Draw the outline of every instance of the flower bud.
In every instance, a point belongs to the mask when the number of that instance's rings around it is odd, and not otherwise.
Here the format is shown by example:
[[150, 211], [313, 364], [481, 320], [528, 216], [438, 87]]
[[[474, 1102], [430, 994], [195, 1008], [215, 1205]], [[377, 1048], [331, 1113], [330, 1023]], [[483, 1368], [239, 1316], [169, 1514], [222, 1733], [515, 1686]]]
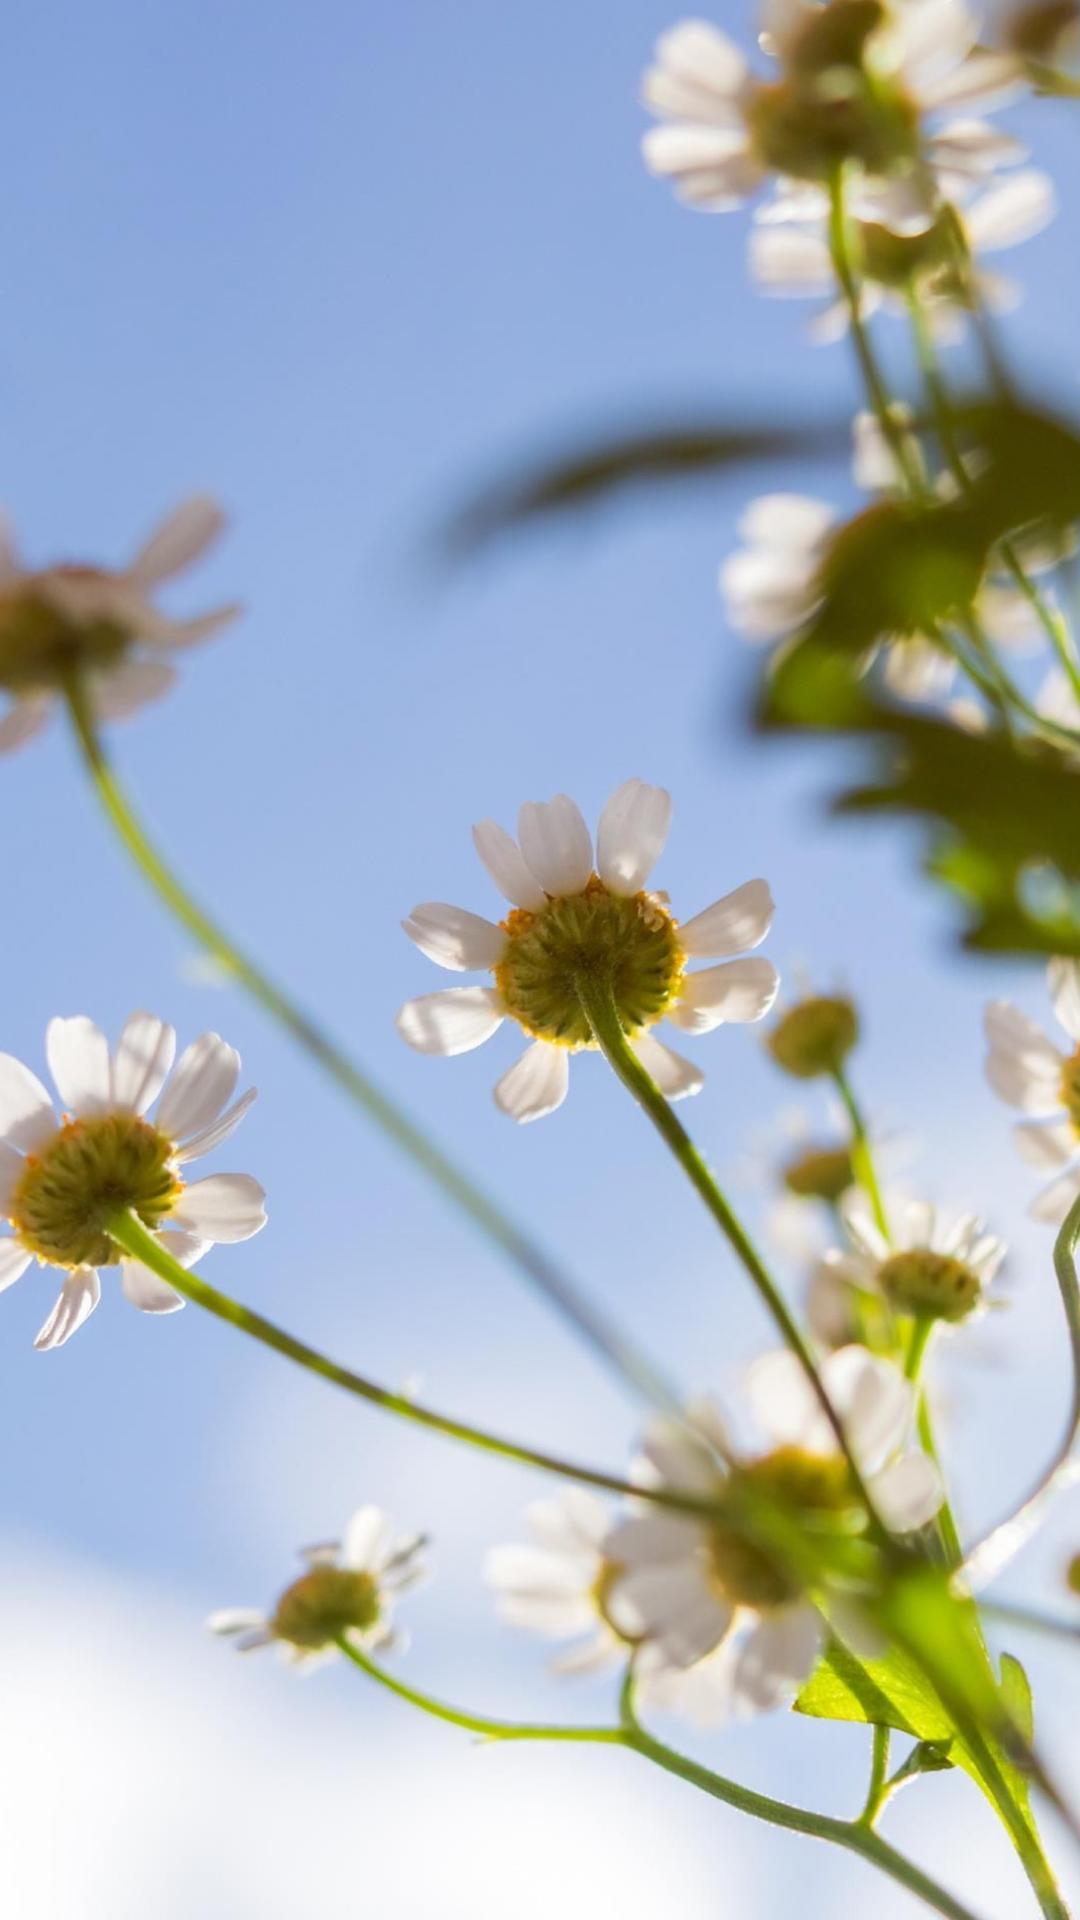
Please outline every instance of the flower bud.
[[766, 1044], [773, 1059], [782, 1070], [799, 1079], [808, 1079], [837, 1072], [859, 1038], [858, 1018], [854, 1004], [844, 996], [811, 996], [791, 1007], [778, 1021], [766, 1038]]
[[1066, 1568], [1065, 1579], [1067, 1587], [1075, 1594], [1080, 1595], [1080, 1553], [1076, 1553], [1070, 1560]]
[[809, 1147], [784, 1167], [782, 1177], [787, 1190], [800, 1198], [817, 1199], [833, 1204], [855, 1183], [855, 1177], [849, 1149], [845, 1147]]
[[311, 1568], [280, 1597], [271, 1624], [273, 1637], [306, 1651], [316, 1651], [335, 1641], [348, 1630], [369, 1631], [380, 1617], [379, 1587], [371, 1574], [321, 1563]]

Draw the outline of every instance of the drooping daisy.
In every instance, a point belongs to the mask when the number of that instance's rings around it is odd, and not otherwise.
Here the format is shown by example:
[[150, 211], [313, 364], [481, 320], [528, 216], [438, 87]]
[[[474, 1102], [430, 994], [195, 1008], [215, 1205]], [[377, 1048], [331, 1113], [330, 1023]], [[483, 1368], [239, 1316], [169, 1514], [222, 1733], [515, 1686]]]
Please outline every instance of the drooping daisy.
[[[964, 313], [974, 297], [994, 311], [1010, 311], [1023, 295], [1016, 283], [981, 265], [984, 256], [1022, 243], [1042, 231], [1054, 217], [1056, 196], [1049, 176], [1032, 168], [989, 186], [963, 207], [953, 206], [922, 231], [900, 235], [873, 218], [854, 221], [861, 276], [861, 308], [864, 319], [881, 310], [907, 317], [909, 288], [916, 290], [937, 336], [945, 342], [960, 337]], [[847, 302], [838, 298], [825, 214], [802, 198], [786, 197], [771, 207], [769, 222], [756, 225], [750, 239], [750, 266], [754, 280], [768, 296], [822, 299], [828, 303], [811, 328], [813, 337], [824, 344], [840, 338], [848, 327]], [[958, 269], [954, 235], [960, 232], [968, 266]]]
[[[240, 1056], [214, 1032], [205, 1033], [184, 1051], [167, 1086], [177, 1043], [173, 1027], [141, 1011], [128, 1019], [113, 1053], [100, 1029], [86, 1016], [53, 1019], [46, 1032], [46, 1057], [64, 1109], [59, 1119], [47, 1090], [29, 1068], [9, 1054], [0, 1054], [0, 1213], [13, 1231], [0, 1239], [0, 1291], [20, 1278], [32, 1261], [67, 1273], [57, 1302], [34, 1342], [39, 1351], [59, 1347], [83, 1324], [100, 1300], [99, 1268], [119, 1263], [121, 1290], [133, 1305], [151, 1314], [175, 1311], [185, 1303], [172, 1288], [119, 1248], [109, 1234], [109, 1222], [119, 1210], [131, 1209], [180, 1264], [191, 1265], [214, 1243], [235, 1243], [249, 1238], [265, 1224], [264, 1191], [248, 1174], [215, 1174], [188, 1184], [184, 1176], [187, 1163], [211, 1151], [230, 1135], [256, 1096], [252, 1089], [231, 1104], [239, 1076]], [[153, 1120], [146, 1114], [161, 1094]]]
[[[531, 1045], [494, 1088], [499, 1108], [519, 1121], [533, 1120], [556, 1109], [567, 1095], [570, 1053], [596, 1046], [576, 986], [583, 976], [608, 983], [620, 1021], [645, 1068], [670, 1100], [698, 1092], [704, 1080], [698, 1069], [653, 1037], [650, 1029], [663, 1018], [689, 1033], [705, 1033], [726, 1022], [755, 1022], [769, 1010], [779, 985], [772, 963], [749, 954], [767, 935], [774, 909], [766, 882], [750, 880], [684, 924], [674, 919], [665, 896], [644, 889], [665, 843], [672, 815], [669, 793], [633, 778], [615, 792], [601, 813], [595, 850], [581, 811], [567, 795], [521, 807], [517, 843], [496, 822], [483, 821], [472, 832], [478, 854], [513, 909], [499, 925], [457, 907], [435, 902], [418, 906], [402, 925], [428, 958], [452, 971], [490, 968], [495, 984], [440, 991], [406, 1003], [396, 1021], [404, 1040], [423, 1053], [452, 1055], [480, 1046], [510, 1016], [530, 1035]], [[687, 971], [688, 958], [742, 955], [696, 972]]]
[[850, 1249], [829, 1251], [824, 1263], [835, 1280], [860, 1293], [881, 1295], [897, 1314], [952, 1324], [967, 1320], [987, 1305], [987, 1293], [1007, 1253], [1005, 1241], [987, 1231], [984, 1222], [974, 1214], [947, 1214], [926, 1201], [885, 1196], [885, 1209], [891, 1232], [888, 1240], [876, 1223], [867, 1196], [857, 1189], [846, 1196], [841, 1209]]
[[962, 0], [906, 0], [875, 12], [844, 0], [768, 0], [760, 44], [779, 66], [766, 79], [755, 74], [737, 45], [714, 25], [699, 19], [683, 20], [661, 37], [643, 87], [644, 105], [664, 123], [644, 135], [643, 152], [649, 171], [671, 180], [680, 199], [705, 211], [727, 211], [751, 197], [770, 175], [795, 180], [814, 208], [838, 162], [855, 162], [861, 170], [854, 203], [859, 212], [904, 228], [928, 224], [919, 163], [954, 177], [979, 176], [1016, 158], [1017, 148], [980, 121], [966, 120], [934, 131], [923, 123], [938, 111], [985, 109], [1001, 104], [1022, 72], [1016, 58], [978, 50], [978, 22]]
[[408, 1637], [392, 1624], [396, 1600], [425, 1577], [425, 1537], [418, 1534], [395, 1537], [385, 1512], [371, 1505], [359, 1509], [348, 1522], [343, 1540], [302, 1551], [306, 1571], [282, 1594], [271, 1614], [243, 1608], [221, 1610], [208, 1618], [207, 1629], [219, 1635], [235, 1636], [237, 1651], [248, 1652], [274, 1643], [292, 1666], [312, 1668], [337, 1654], [340, 1637], [364, 1651], [401, 1651]]
[[1054, 1012], [1070, 1043], [1067, 1051], [1054, 1044], [1033, 1021], [1006, 1000], [993, 1001], [986, 1007], [985, 1026], [989, 1049], [985, 1068], [991, 1087], [1008, 1104], [1033, 1117], [1014, 1126], [1013, 1139], [1022, 1158], [1044, 1174], [1054, 1176], [1030, 1204], [1031, 1217], [1056, 1224], [1061, 1221], [1080, 1192], [1080, 967], [1074, 959], [1056, 958], [1048, 964], [1047, 979]]
[[12, 701], [0, 722], [0, 752], [12, 750], [34, 737], [46, 723], [51, 704], [72, 674], [81, 675], [101, 721], [127, 717], [166, 692], [177, 677], [169, 656], [215, 634], [239, 612], [237, 605], [225, 606], [194, 619], [176, 620], [160, 612], [151, 598], [157, 587], [198, 560], [218, 538], [225, 516], [213, 501], [200, 495], [182, 504], [155, 529], [126, 568], [114, 571], [81, 563], [65, 563], [34, 570], [22, 565], [7, 529], [0, 522], [0, 688]]
[[553, 1670], [563, 1674], [590, 1673], [627, 1657], [632, 1645], [615, 1627], [606, 1610], [606, 1593], [618, 1569], [604, 1558], [603, 1543], [613, 1524], [609, 1507], [588, 1490], [570, 1487], [553, 1498], [535, 1501], [525, 1511], [535, 1544], [498, 1546], [490, 1550], [485, 1561], [485, 1577], [497, 1596], [498, 1611], [505, 1620], [549, 1638], [576, 1642], [552, 1662]]
[[[835, 1437], [796, 1357], [787, 1350], [766, 1356], [749, 1371], [748, 1404], [770, 1447], [756, 1458], [737, 1458], [714, 1408], [698, 1406], [688, 1413], [689, 1427], [664, 1419], [654, 1422], [645, 1441], [645, 1465], [650, 1480], [717, 1501], [716, 1521], [670, 1512], [635, 1513], [612, 1528], [603, 1551], [625, 1571], [611, 1583], [606, 1606], [618, 1630], [644, 1640], [663, 1660], [669, 1672], [668, 1703], [702, 1720], [737, 1717], [789, 1703], [812, 1671], [823, 1645], [822, 1605], [836, 1630], [857, 1638], [857, 1617], [839, 1600], [806, 1588], [779, 1559], [723, 1517], [725, 1505], [755, 1489], [821, 1531], [831, 1521], [840, 1531], [858, 1524], [859, 1502]], [[942, 1489], [933, 1463], [911, 1443], [916, 1394], [897, 1367], [853, 1345], [828, 1355], [821, 1373], [880, 1516], [897, 1532], [913, 1531], [929, 1521], [941, 1505]]]

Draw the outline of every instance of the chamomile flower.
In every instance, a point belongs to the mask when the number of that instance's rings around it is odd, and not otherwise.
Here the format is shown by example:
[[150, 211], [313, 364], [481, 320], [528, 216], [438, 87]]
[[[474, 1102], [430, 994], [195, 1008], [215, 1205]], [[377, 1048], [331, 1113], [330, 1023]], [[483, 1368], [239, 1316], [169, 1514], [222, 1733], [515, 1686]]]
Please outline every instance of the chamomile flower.
[[[667, 839], [671, 816], [670, 795], [635, 778], [619, 788], [602, 811], [595, 849], [578, 806], [564, 794], [546, 803], [525, 803], [518, 818], [518, 843], [492, 820], [473, 828], [477, 853], [512, 909], [499, 924], [443, 902], [420, 905], [402, 925], [428, 958], [451, 971], [488, 968], [494, 984], [443, 990], [406, 1003], [396, 1021], [403, 1038], [421, 1053], [452, 1055], [480, 1046], [509, 1016], [529, 1035], [531, 1045], [494, 1088], [497, 1105], [517, 1121], [531, 1121], [557, 1108], [567, 1096], [570, 1053], [596, 1046], [577, 988], [582, 977], [608, 984], [618, 1017], [643, 1065], [669, 1100], [699, 1092], [704, 1075], [650, 1032], [664, 1018], [687, 1033], [705, 1033], [727, 1022], [756, 1022], [770, 1009], [779, 985], [772, 963], [749, 952], [766, 937], [774, 911], [766, 882], [752, 879], [686, 922], [676, 921], [665, 895], [646, 891], [646, 883]], [[739, 955], [693, 973], [686, 968], [689, 958]]]
[[34, 737], [46, 723], [52, 703], [73, 674], [81, 677], [101, 721], [127, 717], [166, 692], [177, 678], [170, 656], [215, 634], [240, 611], [232, 604], [190, 620], [176, 620], [162, 613], [153, 600], [154, 589], [198, 560], [220, 535], [225, 519], [213, 500], [194, 496], [171, 513], [151, 534], [125, 569], [111, 570], [82, 563], [62, 563], [35, 570], [24, 566], [6, 529], [0, 524], [0, 689], [12, 702], [0, 722], [0, 752], [12, 750]]
[[[880, 310], [907, 317], [909, 290], [916, 290], [937, 336], [945, 342], [958, 338], [965, 311], [975, 298], [995, 312], [1010, 311], [1023, 295], [1017, 284], [981, 264], [985, 256], [1027, 241], [1043, 230], [1054, 217], [1056, 198], [1049, 175], [1028, 168], [1003, 181], [990, 184], [965, 205], [942, 210], [931, 224], [914, 233], [897, 233], [873, 218], [856, 218], [853, 225], [861, 282], [861, 309], [864, 320]], [[750, 263], [753, 279], [768, 296], [822, 299], [827, 303], [812, 326], [812, 337], [825, 344], [845, 334], [849, 318], [846, 301], [836, 299], [836, 280], [824, 213], [802, 197], [782, 197], [769, 211], [769, 222], [756, 225], [750, 239]]]
[[716, 27], [700, 19], [683, 20], [661, 37], [643, 87], [644, 105], [663, 122], [644, 136], [643, 155], [650, 172], [671, 180], [680, 200], [705, 211], [724, 211], [744, 203], [772, 176], [795, 181], [814, 207], [822, 202], [821, 186], [843, 161], [859, 167], [854, 206], [869, 217], [917, 227], [927, 224], [920, 165], [967, 177], [1011, 160], [1017, 149], [981, 121], [966, 120], [935, 131], [924, 123], [937, 112], [997, 106], [1020, 77], [1017, 59], [977, 49], [978, 21], [962, 0], [905, 0], [873, 10], [845, 0], [768, 0], [760, 45], [776, 64], [767, 78], [755, 73], [736, 44]]
[[[789, 1703], [816, 1665], [825, 1637], [819, 1601], [838, 1630], [859, 1638], [859, 1627], [849, 1608], [806, 1589], [788, 1566], [751, 1538], [736, 1518], [737, 1496], [758, 1493], [822, 1529], [832, 1522], [841, 1535], [858, 1521], [858, 1501], [843, 1454], [796, 1357], [787, 1350], [765, 1356], [749, 1372], [747, 1399], [769, 1448], [755, 1458], [737, 1458], [716, 1411], [708, 1403], [689, 1410], [686, 1427], [665, 1418], [654, 1422], [644, 1442], [646, 1480], [716, 1501], [716, 1520], [669, 1512], [636, 1512], [616, 1525], [604, 1544], [604, 1553], [624, 1570], [610, 1585], [607, 1607], [617, 1629], [652, 1648], [668, 1672], [653, 1679], [654, 1696], [703, 1721], [745, 1716]], [[934, 1516], [943, 1498], [939, 1478], [929, 1458], [911, 1444], [915, 1391], [895, 1367], [855, 1345], [830, 1354], [822, 1363], [822, 1376], [880, 1516], [898, 1532], [914, 1531]]]
[[603, 1544], [613, 1522], [609, 1507], [588, 1490], [570, 1487], [554, 1497], [533, 1502], [525, 1511], [534, 1544], [497, 1546], [489, 1551], [485, 1564], [486, 1579], [495, 1592], [501, 1618], [553, 1640], [567, 1640], [574, 1643], [553, 1661], [553, 1670], [565, 1675], [598, 1671], [627, 1655], [633, 1644], [616, 1629], [606, 1610], [606, 1593], [618, 1570], [604, 1555]]
[[407, 1637], [392, 1624], [396, 1599], [425, 1577], [425, 1537], [417, 1534], [395, 1537], [385, 1512], [371, 1505], [359, 1509], [348, 1522], [343, 1540], [302, 1551], [305, 1572], [285, 1590], [269, 1615], [256, 1609], [236, 1608], [215, 1612], [207, 1621], [209, 1631], [234, 1638], [237, 1651], [248, 1652], [274, 1643], [292, 1666], [314, 1668], [338, 1652], [339, 1638], [366, 1652], [402, 1650]]
[[1054, 1011], [1069, 1043], [1066, 1049], [1055, 1045], [1030, 1018], [1004, 999], [989, 1003], [984, 1019], [989, 1047], [985, 1072], [992, 1088], [1006, 1103], [1033, 1117], [1014, 1126], [1013, 1139], [1022, 1158], [1037, 1170], [1053, 1177], [1028, 1208], [1032, 1218], [1058, 1224], [1080, 1193], [1080, 967], [1074, 959], [1051, 959], [1046, 974]]
[[850, 1247], [844, 1251], [832, 1249], [823, 1262], [833, 1279], [858, 1293], [881, 1295], [895, 1313], [908, 1317], [933, 1319], [949, 1325], [968, 1320], [986, 1307], [988, 1291], [1007, 1253], [1006, 1242], [991, 1233], [976, 1214], [947, 1214], [928, 1202], [886, 1195], [884, 1205], [891, 1232], [888, 1239], [878, 1226], [865, 1193], [854, 1189], [844, 1200], [841, 1211]]
[[247, 1240], [265, 1224], [264, 1191], [248, 1174], [219, 1173], [188, 1183], [186, 1166], [226, 1140], [255, 1099], [254, 1089], [232, 1101], [240, 1071], [240, 1056], [215, 1033], [205, 1033], [184, 1051], [170, 1080], [177, 1040], [172, 1026], [142, 1011], [128, 1018], [114, 1052], [100, 1029], [85, 1016], [52, 1019], [46, 1033], [46, 1054], [63, 1109], [58, 1119], [51, 1096], [32, 1071], [12, 1055], [0, 1054], [0, 1214], [11, 1226], [11, 1234], [0, 1238], [0, 1290], [19, 1280], [33, 1260], [66, 1273], [57, 1302], [34, 1342], [39, 1351], [59, 1347], [82, 1325], [100, 1301], [100, 1268], [119, 1263], [121, 1291], [133, 1305], [150, 1314], [172, 1312], [185, 1304], [176, 1292], [141, 1263], [123, 1253], [110, 1235], [110, 1222], [119, 1210], [131, 1210], [180, 1264], [191, 1265], [214, 1244]]

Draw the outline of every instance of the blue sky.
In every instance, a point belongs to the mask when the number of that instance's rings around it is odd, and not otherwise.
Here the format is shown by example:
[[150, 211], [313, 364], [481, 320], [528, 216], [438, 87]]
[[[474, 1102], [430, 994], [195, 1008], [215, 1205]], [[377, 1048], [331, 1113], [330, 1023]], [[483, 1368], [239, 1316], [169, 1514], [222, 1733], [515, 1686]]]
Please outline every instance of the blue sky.
[[[998, 1512], [1056, 1439], [1066, 1380], [1045, 1235], [1023, 1222], [1029, 1182], [981, 1076], [980, 1004], [999, 991], [1043, 1009], [1035, 972], [956, 958], [946, 909], [918, 883], [915, 836], [825, 823], [819, 800], [848, 768], [846, 750], [752, 744], [740, 725], [756, 666], [722, 624], [714, 577], [748, 496], [781, 484], [852, 498], [845, 469], [764, 470], [548, 532], [450, 574], [432, 565], [433, 533], [476, 484], [529, 450], [642, 415], [846, 416], [854, 393], [845, 351], [807, 345], [802, 308], [757, 297], [745, 278], [745, 219], [691, 217], [639, 165], [638, 75], [669, 10], [647, 1], [293, 6], [116, 4], [90, 9], [43, 0], [8, 24], [4, 300], [0, 320], [5, 499], [28, 555], [121, 560], [157, 515], [190, 490], [212, 489], [235, 517], [228, 539], [176, 602], [186, 610], [242, 596], [243, 623], [186, 665], [176, 696], [113, 736], [117, 762], [156, 831], [205, 899], [688, 1385], [729, 1387], [768, 1332], [708, 1224], [598, 1061], [579, 1062], [568, 1107], [536, 1128], [513, 1130], [489, 1100], [511, 1042], [447, 1063], [409, 1055], [392, 1029], [398, 1002], [438, 984], [397, 923], [421, 898], [495, 907], [468, 840], [470, 822], [565, 788], [591, 813], [634, 772], [673, 789], [677, 823], [658, 880], [687, 913], [757, 872], [771, 878], [779, 909], [769, 950], [784, 974], [847, 983], [865, 1010], [861, 1088], [885, 1123], [920, 1138], [919, 1172], [933, 1196], [983, 1207], [1017, 1243], [1012, 1308], [942, 1373], [956, 1422], [961, 1504], [975, 1523]], [[538, 1917], [569, 1879], [584, 1914], [612, 1887], [632, 1920], [675, 1887], [682, 1920], [787, 1913], [826, 1916], [857, 1869], [809, 1868], [801, 1847], [600, 1762], [463, 1753], [450, 1736], [394, 1714], [344, 1674], [297, 1687], [273, 1665], [238, 1664], [200, 1638], [210, 1606], [274, 1596], [298, 1541], [332, 1532], [353, 1503], [374, 1498], [436, 1535], [439, 1578], [415, 1603], [410, 1675], [494, 1712], [603, 1714], [603, 1688], [557, 1696], [535, 1648], [494, 1624], [478, 1576], [485, 1543], [515, 1536], [530, 1477], [464, 1457], [329, 1396], [191, 1312], [155, 1324], [110, 1293], [88, 1329], [59, 1356], [30, 1351], [52, 1283], [31, 1275], [2, 1301], [9, 1692], [25, 1709], [5, 1736], [25, 1920], [144, 1914], [233, 1917], [295, 1914], [316, 1858], [322, 1913], [346, 1915], [365, 1884], [389, 1919], [499, 1915], [546, 1817], [544, 1861], [514, 1884], [514, 1913]], [[110, 844], [61, 729], [0, 769], [6, 812], [7, 930], [1, 1046], [37, 1064], [49, 1015], [87, 1010], [114, 1031], [133, 1005], [161, 1010], [188, 1036], [212, 1024], [238, 1045], [262, 1098], [223, 1160], [265, 1180], [272, 1221], [259, 1240], [215, 1255], [208, 1276], [344, 1358], [482, 1421], [619, 1465], [634, 1434], [634, 1409], [488, 1250], [249, 1005], [193, 976], [190, 951]], [[1077, 279], [1071, 108], [1049, 103], [1011, 116], [1062, 186], [1059, 224], [1015, 257], [1030, 297], [1010, 331], [1018, 362], [1072, 400]], [[865, 1762], [862, 1733], [783, 1721], [711, 1738], [715, 1765], [840, 1808], [857, 1803]], [[749, 1032], [699, 1042], [709, 1082], [687, 1118], [728, 1177], [792, 1099]], [[1011, 1920], [1019, 1895], [981, 1808], [952, 1780], [922, 1789], [942, 1870], [967, 1849], [987, 1920]], [[1054, 1579], [1076, 1509], [1012, 1582], [1032, 1594]], [[1077, 1690], [1055, 1679], [1046, 1739], [1068, 1768]], [[56, 1838], [57, 1762], [86, 1792]], [[151, 1877], [161, 1845], [187, 1864], [166, 1895]], [[117, 1806], [130, 1804], [148, 1856], [137, 1872]], [[918, 1813], [900, 1803], [897, 1836], [916, 1834]]]

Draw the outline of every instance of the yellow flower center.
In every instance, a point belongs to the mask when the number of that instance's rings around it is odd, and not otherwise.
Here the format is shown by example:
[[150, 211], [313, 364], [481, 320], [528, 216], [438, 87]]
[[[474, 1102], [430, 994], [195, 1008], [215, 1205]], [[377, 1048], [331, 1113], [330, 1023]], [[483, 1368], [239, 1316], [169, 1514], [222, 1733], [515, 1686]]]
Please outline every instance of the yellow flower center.
[[[741, 1488], [752, 1495], [755, 1490], [770, 1501], [791, 1511], [793, 1519], [827, 1516], [843, 1520], [854, 1507], [853, 1491], [847, 1464], [841, 1455], [816, 1455], [788, 1445], [736, 1468], [732, 1477], [732, 1495], [736, 1501]], [[708, 1542], [710, 1573], [718, 1592], [730, 1604], [767, 1612], [789, 1604], [802, 1594], [802, 1585], [771, 1551], [749, 1538], [744, 1528], [719, 1522], [710, 1528]]]
[[797, 1078], [810, 1078], [836, 1071], [858, 1039], [858, 1021], [856, 1011], [850, 1000], [842, 997], [815, 996], [790, 1007], [771, 1030], [766, 1042], [772, 1057], [782, 1069]]
[[275, 1637], [307, 1651], [318, 1650], [349, 1630], [368, 1631], [377, 1623], [381, 1610], [377, 1582], [369, 1573], [328, 1566], [316, 1566], [303, 1575], [279, 1599], [271, 1624]]
[[505, 953], [493, 972], [507, 1011], [534, 1037], [573, 1049], [593, 1045], [592, 1030], [581, 1005], [577, 983], [584, 978], [609, 985], [623, 1029], [631, 1034], [658, 1021], [680, 991], [685, 963], [674, 920], [655, 896], [641, 891], [629, 897], [612, 894], [595, 875], [580, 894], [553, 898], [534, 913], [516, 908], [502, 924], [507, 935]]
[[784, 47], [785, 71], [781, 81], [757, 89], [748, 115], [753, 144], [760, 159], [769, 169], [813, 180], [826, 180], [843, 162], [858, 161], [870, 172], [887, 172], [898, 164], [911, 164], [917, 152], [918, 107], [888, 75], [875, 70], [873, 41], [888, 19], [880, 0], [833, 0], [831, 4], [810, 14], [793, 41]]
[[[9, 693], [20, 695], [60, 685], [74, 669], [100, 670], [115, 665], [129, 648], [131, 636], [117, 621], [105, 619], [75, 620], [55, 606], [30, 580], [0, 594], [0, 683]], [[74, 581], [105, 578], [95, 569], [72, 566], [53, 570]]]
[[132, 1208], [147, 1227], [153, 1229], [172, 1211], [183, 1187], [173, 1165], [174, 1143], [136, 1115], [120, 1112], [67, 1121], [39, 1153], [28, 1157], [10, 1203], [9, 1218], [19, 1241], [45, 1263], [68, 1268], [109, 1265], [122, 1256], [106, 1230], [109, 1220], [119, 1209]]
[[1061, 1097], [1075, 1131], [1080, 1135], [1080, 1047], [1063, 1065], [1061, 1077]]
[[982, 1284], [977, 1274], [965, 1263], [955, 1257], [923, 1248], [892, 1253], [879, 1269], [879, 1284], [892, 1305], [900, 1312], [953, 1322], [963, 1320], [975, 1307], [981, 1298]]
[[792, 1160], [783, 1170], [783, 1181], [788, 1190], [801, 1198], [817, 1198], [834, 1204], [855, 1181], [850, 1152], [847, 1148], [809, 1148]]

